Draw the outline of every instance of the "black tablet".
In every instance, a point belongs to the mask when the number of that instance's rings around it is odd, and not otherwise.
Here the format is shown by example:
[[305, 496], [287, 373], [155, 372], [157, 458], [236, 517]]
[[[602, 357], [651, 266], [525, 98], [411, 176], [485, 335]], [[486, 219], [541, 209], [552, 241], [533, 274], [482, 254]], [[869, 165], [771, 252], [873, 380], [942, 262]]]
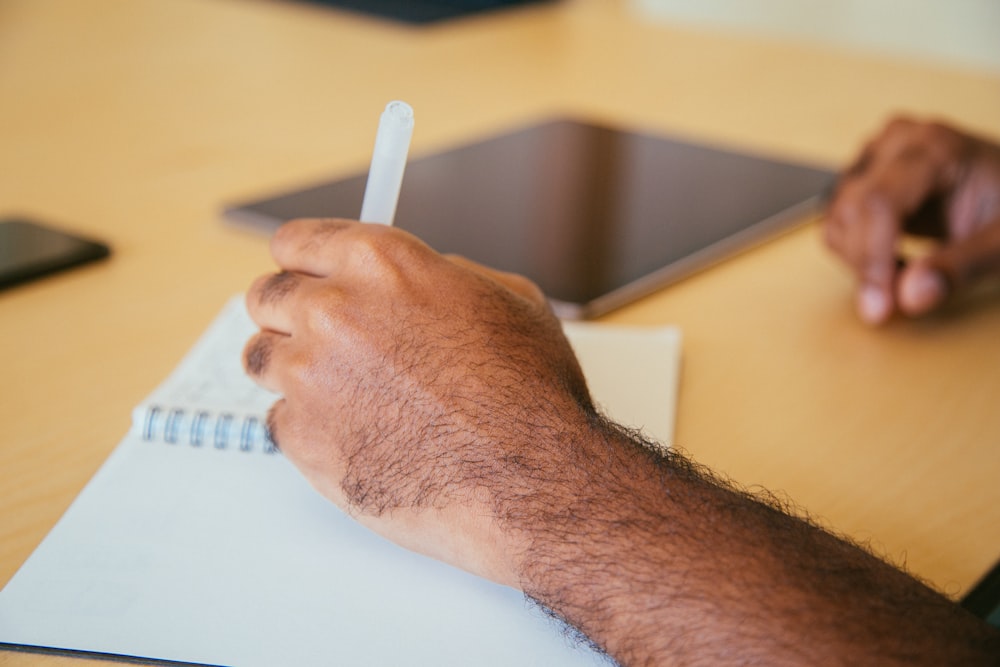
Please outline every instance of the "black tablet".
[[[553, 120], [426, 156], [415, 156], [406, 167], [395, 222], [441, 252], [456, 253], [497, 268], [524, 274], [541, 286], [562, 318], [591, 318], [653, 291], [807, 218], [834, 174], [823, 168], [575, 120]], [[231, 206], [224, 212], [228, 219], [272, 230], [286, 220], [301, 217], [358, 217], [367, 175], [367, 168], [355, 176]]]

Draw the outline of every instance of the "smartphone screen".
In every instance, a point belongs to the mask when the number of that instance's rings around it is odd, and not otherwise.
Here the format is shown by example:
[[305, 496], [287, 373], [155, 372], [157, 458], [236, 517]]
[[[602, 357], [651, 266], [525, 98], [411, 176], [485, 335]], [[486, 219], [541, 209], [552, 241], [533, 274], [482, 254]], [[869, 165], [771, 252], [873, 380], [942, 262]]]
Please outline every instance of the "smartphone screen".
[[8, 287], [75, 266], [107, 257], [110, 253], [108, 246], [100, 242], [33, 221], [19, 218], [0, 220], [0, 289]]

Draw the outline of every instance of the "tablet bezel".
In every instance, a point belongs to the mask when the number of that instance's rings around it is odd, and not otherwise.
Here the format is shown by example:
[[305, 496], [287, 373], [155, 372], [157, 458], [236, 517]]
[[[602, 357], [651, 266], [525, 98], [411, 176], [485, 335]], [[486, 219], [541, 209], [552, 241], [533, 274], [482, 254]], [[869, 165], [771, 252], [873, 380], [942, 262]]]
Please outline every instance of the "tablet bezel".
[[[424, 238], [440, 252], [457, 252], [501, 269], [523, 273], [540, 284], [558, 316], [565, 319], [589, 319], [611, 311], [773, 237], [806, 220], [817, 210], [824, 190], [833, 181], [833, 172], [825, 168], [685, 141], [651, 133], [615, 127], [573, 118], [558, 118], [505, 132], [426, 156], [411, 159], [404, 176], [396, 224], [421, 236], [436, 236], [436, 243]], [[515, 267], [489, 255], [494, 249], [481, 247], [470, 252], [452, 248], [441, 227], [454, 230], [457, 238], [479, 222], [475, 200], [456, 207], [456, 199], [469, 196], [470, 191], [481, 191], [485, 202], [495, 205], [499, 199], [516, 198], [524, 188], [524, 180], [512, 175], [515, 184], [505, 183], [503, 174], [535, 168], [540, 175], [558, 156], [532, 146], [547, 146], [556, 135], [562, 136], [563, 145], [573, 154], [592, 136], [600, 136], [590, 143], [631, 146], [654, 156], [683, 150], [698, 163], [737, 164], [744, 174], [709, 171], [697, 183], [711, 190], [710, 197], [725, 197], [736, 191], [740, 179], [746, 180], [746, 170], [773, 169], [789, 176], [767, 186], [784, 187], [785, 182], [805, 179], [782, 201], [765, 215], [739, 222], [737, 231], [728, 232], [673, 260], [656, 261], [657, 266], [582, 299], [566, 299], [546, 288], [546, 277], [524, 269], [525, 262], [514, 262]], [[226, 207], [224, 217], [229, 221], [271, 233], [285, 220], [300, 217], [355, 217], [359, 211], [366, 172], [360, 170], [354, 175]], [[577, 192], [557, 194], [567, 186], [556, 182], [552, 197], [534, 206], [548, 209], [549, 215], [559, 216], [558, 206], [580, 210], [574, 197], [589, 196], [588, 186], [576, 186]], [[596, 170], [597, 185], [616, 178], [627, 181], [632, 177]], [[637, 180], [656, 178], [656, 169], [647, 167]], [[619, 221], [604, 222], [613, 233]], [[433, 216], [434, 232], [424, 223]], [[527, 247], [517, 252], [532, 253], [536, 249]], [[457, 211], [472, 211], [458, 219]], [[450, 182], [449, 174], [459, 181], [458, 186]], [[545, 161], [539, 168], [527, 163]], [[580, 242], [575, 236], [566, 245]], [[585, 248], [584, 253], [596, 252], [594, 248]], [[486, 209], [482, 217], [495, 213]], [[671, 209], [665, 202], [660, 208]]]

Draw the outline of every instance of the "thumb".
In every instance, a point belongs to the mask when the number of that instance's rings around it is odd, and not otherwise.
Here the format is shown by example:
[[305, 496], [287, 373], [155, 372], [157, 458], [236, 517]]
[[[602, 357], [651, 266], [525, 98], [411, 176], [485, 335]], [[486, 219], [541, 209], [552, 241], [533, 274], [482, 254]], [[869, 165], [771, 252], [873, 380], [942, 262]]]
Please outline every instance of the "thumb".
[[962, 290], [991, 275], [1000, 275], [1000, 219], [980, 228], [970, 235], [941, 247], [932, 253], [915, 261], [903, 271], [899, 279], [897, 299], [900, 309], [908, 315], [920, 315], [937, 308], [954, 292]]

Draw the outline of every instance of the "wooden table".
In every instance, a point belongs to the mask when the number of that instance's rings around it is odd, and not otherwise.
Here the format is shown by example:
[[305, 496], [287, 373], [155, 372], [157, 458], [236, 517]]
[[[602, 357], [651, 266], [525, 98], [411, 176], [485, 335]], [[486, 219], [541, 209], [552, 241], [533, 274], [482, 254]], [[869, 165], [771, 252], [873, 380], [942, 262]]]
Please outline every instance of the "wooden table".
[[[0, 294], [0, 583], [13, 575], [128, 429], [131, 409], [169, 372], [226, 300], [271, 266], [264, 238], [220, 223], [222, 205], [366, 167], [378, 112], [388, 99], [407, 99], [418, 111], [412, 154], [423, 154], [561, 111], [732, 147], [836, 166], [894, 110], [945, 116], [983, 133], [1000, 132], [1000, 77], [811, 47], [684, 30], [644, 20], [628, 2], [569, 0], [417, 29], [305, 5], [252, 0], [5, 0], [0, 15], [0, 211], [26, 213], [105, 238], [115, 247], [111, 261]], [[678, 324], [685, 335], [676, 442], [696, 458], [741, 482], [782, 492], [833, 529], [861, 540], [953, 596], [960, 596], [1000, 555], [1000, 299], [996, 289], [984, 289], [942, 316], [871, 330], [853, 317], [851, 276], [824, 251], [815, 225], [808, 226], [610, 315], [609, 322]], [[0, 664], [72, 664], [76, 659], [0, 652]]]

